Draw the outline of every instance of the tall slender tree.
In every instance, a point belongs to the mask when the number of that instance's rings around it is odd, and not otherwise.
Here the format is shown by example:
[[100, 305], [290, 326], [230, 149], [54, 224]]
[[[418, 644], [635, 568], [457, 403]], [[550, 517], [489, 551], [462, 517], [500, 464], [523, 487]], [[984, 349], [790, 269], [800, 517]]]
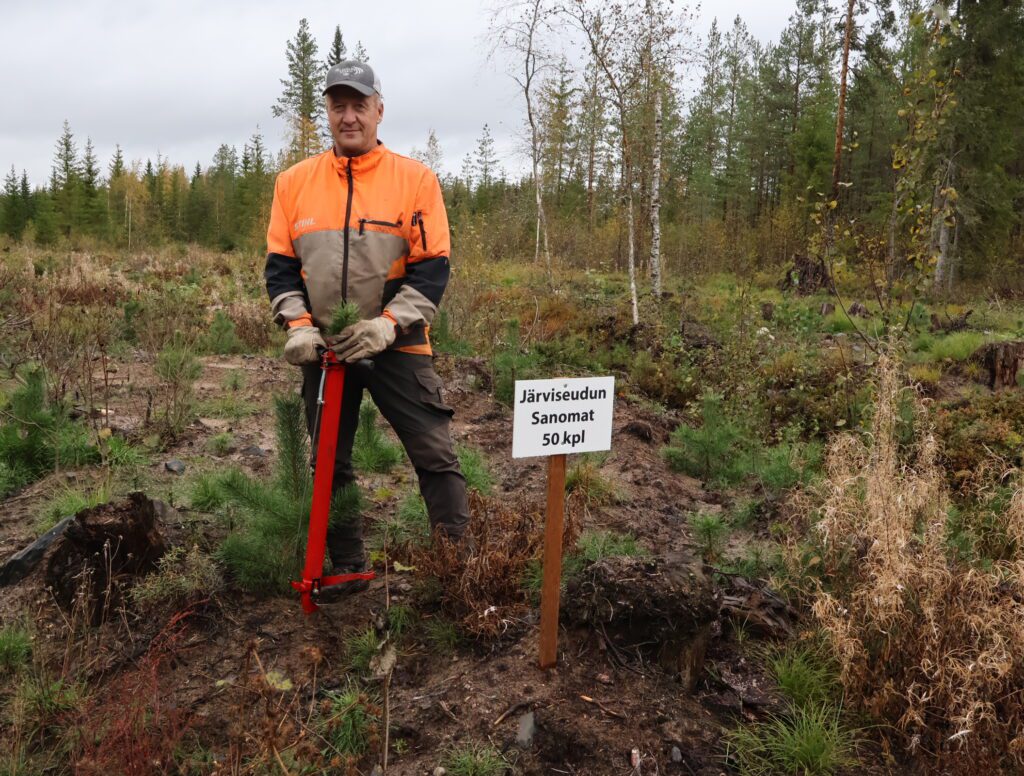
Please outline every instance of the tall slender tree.
[[291, 161], [299, 161], [322, 151], [322, 141], [318, 131], [319, 119], [323, 108], [320, 94], [324, 75], [324, 63], [319, 60], [316, 41], [310, 33], [307, 19], [302, 18], [296, 36], [286, 44], [286, 56], [288, 68], [288, 77], [280, 80], [283, 87], [282, 93], [272, 108], [273, 115], [286, 121], [288, 126], [290, 154]]

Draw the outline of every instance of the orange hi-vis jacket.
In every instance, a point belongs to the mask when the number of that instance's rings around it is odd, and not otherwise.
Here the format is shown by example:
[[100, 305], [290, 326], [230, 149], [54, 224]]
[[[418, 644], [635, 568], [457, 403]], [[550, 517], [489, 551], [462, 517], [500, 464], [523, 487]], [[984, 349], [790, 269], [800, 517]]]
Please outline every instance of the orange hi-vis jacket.
[[356, 157], [337, 157], [332, 149], [298, 163], [279, 174], [276, 181], [267, 240], [266, 283], [275, 322], [288, 326], [313, 324], [326, 329], [339, 302], [346, 301], [357, 304], [364, 319], [385, 315], [399, 328], [392, 350], [430, 355], [429, 328], [449, 278], [450, 237], [447, 216], [438, 179], [424, 164], [397, 154], [379, 143], [373, 150]]

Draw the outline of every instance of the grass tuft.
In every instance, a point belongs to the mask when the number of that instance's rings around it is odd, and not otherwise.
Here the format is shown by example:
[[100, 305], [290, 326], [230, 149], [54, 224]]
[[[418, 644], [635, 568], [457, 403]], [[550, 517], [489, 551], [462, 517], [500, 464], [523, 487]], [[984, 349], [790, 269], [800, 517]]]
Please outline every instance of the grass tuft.
[[19, 671], [29, 660], [32, 650], [32, 641], [30, 632], [25, 628], [16, 624], [9, 624], [0, 628], [0, 673]]
[[490, 746], [474, 743], [466, 743], [450, 748], [444, 758], [444, 766], [450, 776], [499, 776], [505, 773], [508, 766], [497, 750]]
[[744, 726], [726, 735], [727, 756], [735, 765], [738, 772], [744, 776], [775, 776], [779, 774], [800, 774], [804, 776], [829, 776], [854, 763], [855, 738], [853, 733], [841, 722], [838, 712], [828, 705], [813, 705], [805, 707], [795, 707], [783, 715], [772, 715], [767, 721]]

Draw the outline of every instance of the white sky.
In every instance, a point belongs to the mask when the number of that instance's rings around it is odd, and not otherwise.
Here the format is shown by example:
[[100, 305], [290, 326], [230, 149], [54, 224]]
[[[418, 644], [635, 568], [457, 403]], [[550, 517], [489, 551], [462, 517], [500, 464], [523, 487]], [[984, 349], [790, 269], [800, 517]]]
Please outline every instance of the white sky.
[[[352, 2], [259, 0], [135, 0], [0, 0], [0, 177], [11, 168], [26, 169], [34, 187], [48, 181], [55, 143], [67, 118], [81, 150], [87, 135], [92, 138], [104, 175], [116, 142], [121, 144], [127, 160], [144, 160], [161, 154], [191, 170], [197, 161], [207, 167], [219, 143], [241, 146], [258, 126], [272, 151], [284, 145], [284, 125], [270, 114], [286, 72], [285, 47], [305, 15], [325, 57], [336, 24], [340, 24], [350, 53], [361, 39], [382, 81], [386, 111], [379, 137], [401, 154], [424, 144], [429, 129], [434, 127], [445, 155], [445, 171], [459, 171], [462, 157], [474, 148], [484, 123], [491, 125], [503, 166], [513, 171], [522, 167], [516, 139], [524, 117], [520, 96], [500, 62], [488, 61], [488, 8], [471, 0], [381, 0], [369, 6]], [[793, 8], [793, 0], [719, 0], [701, 12], [696, 32], [703, 35], [715, 15], [724, 28], [738, 13], [761, 41], [777, 38]]]

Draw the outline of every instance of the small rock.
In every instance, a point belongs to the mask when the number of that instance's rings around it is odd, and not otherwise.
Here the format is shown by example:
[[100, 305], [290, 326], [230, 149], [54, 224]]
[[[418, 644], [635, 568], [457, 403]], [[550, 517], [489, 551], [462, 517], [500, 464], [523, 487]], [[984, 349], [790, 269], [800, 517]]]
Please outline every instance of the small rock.
[[681, 749], [677, 746], [673, 746], [670, 753], [671, 761], [675, 763], [679, 763], [683, 760]]
[[260, 447], [255, 445], [251, 445], [244, 448], [240, 451], [243, 456], [263, 458], [267, 456], [267, 451]]
[[433, 771], [433, 776], [446, 776], [447, 772], [444, 767], [438, 766]]
[[374, 766], [370, 773], [370, 776], [383, 776], [383, 769], [379, 764]]
[[183, 474], [186, 469], [186, 465], [181, 461], [177, 459], [168, 460], [164, 465], [165, 469], [170, 472], [179, 475]]
[[529, 711], [520, 716], [517, 734], [517, 743], [521, 748], [526, 749], [532, 748], [533, 741], [536, 730], [535, 716], [533, 711]]

